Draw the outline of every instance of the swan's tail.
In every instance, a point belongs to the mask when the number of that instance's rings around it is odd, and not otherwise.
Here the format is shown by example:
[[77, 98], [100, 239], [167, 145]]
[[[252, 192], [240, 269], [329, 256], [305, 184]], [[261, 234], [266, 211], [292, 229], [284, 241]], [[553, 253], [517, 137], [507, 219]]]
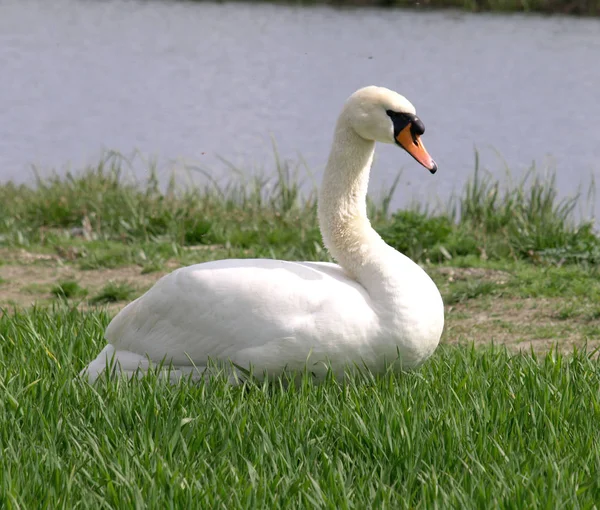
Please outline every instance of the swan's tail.
[[[104, 373], [109, 370], [111, 376], [119, 375], [129, 379], [135, 375], [142, 377], [153, 364], [148, 358], [136, 353], [129, 351], [116, 349], [113, 345], [108, 344], [88, 366], [79, 373], [81, 377], [87, 378], [88, 382], [92, 384]], [[183, 366], [165, 366], [162, 370], [161, 376], [167, 375], [171, 382], [176, 382], [183, 377], [187, 377], [192, 373], [192, 380], [197, 380], [201, 378], [205, 371], [205, 367]]]
[[132, 352], [128, 351], [117, 350], [113, 345], [108, 344], [99, 354], [85, 369], [80, 372], [80, 376], [87, 377], [89, 383], [94, 383], [109, 367], [112, 376], [117, 370], [129, 378], [139, 369], [143, 369], [148, 367], [148, 360], [142, 356]]

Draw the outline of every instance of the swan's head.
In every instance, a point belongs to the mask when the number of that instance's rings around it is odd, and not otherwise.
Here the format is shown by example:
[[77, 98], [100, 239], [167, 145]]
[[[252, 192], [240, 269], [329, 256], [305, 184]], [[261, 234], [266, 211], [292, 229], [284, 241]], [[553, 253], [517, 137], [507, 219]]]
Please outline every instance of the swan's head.
[[416, 115], [414, 106], [403, 96], [393, 91], [382, 87], [370, 86], [358, 90], [348, 99], [344, 111], [347, 120], [360, 137], [377, 142], [395, 144], [403, 148], [418, 162], [432, 173], [437, 172], [437, 166], [423, 145], [421, 138], [425, 130], [424, 124]]

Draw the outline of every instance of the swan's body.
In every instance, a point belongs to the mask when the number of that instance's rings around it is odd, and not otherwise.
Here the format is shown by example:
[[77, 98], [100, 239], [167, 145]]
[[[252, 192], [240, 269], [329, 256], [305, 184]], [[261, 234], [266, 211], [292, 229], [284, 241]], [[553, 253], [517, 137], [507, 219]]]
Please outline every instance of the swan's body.
[[125, 307], [112, 321], [106, 331], [107, 346], [84, 371], [92, 382], [111, 364], [128, 376], [152, 363], [171, 365], [171, 376], [190, 374], [200, 377], [209, 360], [228, 361], [253, 371], [258, 378], [265, 373], [276, 375], [286, 370], [303, 370], [306, 366], [319, 378], [330, 366], [338, 376], [353, 365], [366, 366], [376, 374], [397, 359], [402, 369], [418, 366], [431, 355], [439, 343], [444, 321], [443, 303], [437, 287], [419, 266], [386, 244], [371, 227], [366, 215], [366, 195], [375, 142], [398, 143], [433, 172], [437, 168], [419, 141], [423, 125], [414, 114], [414, 107], [402, 96], [383, 88], [369, 87], [358, 91], [350, 97], [338, 121], [333, 145], [319, 197], [319, 222], [324, 241], [331, 254], [340, 264], [309, 262], [293, 262], [262, 259], [222, 260], [181, 268], [162, 278], [145, 294]]

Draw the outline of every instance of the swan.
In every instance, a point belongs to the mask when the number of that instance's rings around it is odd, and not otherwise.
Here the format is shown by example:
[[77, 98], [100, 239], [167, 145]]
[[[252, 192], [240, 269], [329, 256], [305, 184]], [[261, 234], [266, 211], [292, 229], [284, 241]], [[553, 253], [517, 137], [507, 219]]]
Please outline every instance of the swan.
[[[316, 380], [322, 380], [329, 369], [342, 378], [349, 367], [366, 367], [374, 374], [381, 373], [392, 363], [402, 369], [416, 368], [432, 355], [440, 340], [444, 324], [444, 309], [439, 289], [421, 267], [385, 243], [371, 226], [366, 212], [366, 193], [376, 142], [398, 145], [433, 174], [438, 168], [420, 140], [425, 126], [416, 115], [414, 106], [403, 96], [386, 88], [370, 86], [358, 90], [348, 98], [337, 121], [333, 143], [318, 196], [318, 219], [323, 241], [330, 254], [338, 263], [288, 261], [264, 259], [237, 259], [219, 260], [180, 268], [163, 277], [147, 292], [129, 304], [116, 315], [105, 331], [106, 348], [80, 373], [92, 383], [108, 368], [127, 377], [146, 372], [151, 365], [169, 366], [170, 379], [191, 375], [194, 380], [200, 378], [212, 360], [223, 361], [234, 367], [252, 370], [257, 378], [280, 375], [286, 370], [312, 372]], [[230, 375], [231, 383], [240, 380]]]

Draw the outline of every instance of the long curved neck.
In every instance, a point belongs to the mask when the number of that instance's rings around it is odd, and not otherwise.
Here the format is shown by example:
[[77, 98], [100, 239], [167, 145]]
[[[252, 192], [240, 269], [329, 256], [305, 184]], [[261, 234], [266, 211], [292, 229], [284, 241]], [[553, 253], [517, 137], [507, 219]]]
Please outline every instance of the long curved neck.
[[398, 253], [386, 244], [371, 226], [366, 209], [366, 200], [370, 170], [374, 154], [375, 142], [360, 137], [341, 117], [336, 128], [334, 140], [320, 190], [318, 211], [320, 228], [325, 245], [335, 260], [352, 276], [368, 288], [374, 276], [383, 277], [388, 276], [387, 262]]

